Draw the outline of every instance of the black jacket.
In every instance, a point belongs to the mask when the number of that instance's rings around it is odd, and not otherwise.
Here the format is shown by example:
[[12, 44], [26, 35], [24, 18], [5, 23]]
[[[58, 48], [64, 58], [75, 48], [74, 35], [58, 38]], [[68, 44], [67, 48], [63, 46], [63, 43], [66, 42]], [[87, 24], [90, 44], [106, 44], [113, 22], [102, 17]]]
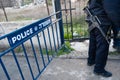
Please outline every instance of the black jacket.
[[114, 24], [115, 25], [119, 27], [120, 27], [120, 0], [104, 0], [103, 3], [104, 9], [106, 12], [108, 16]]
[[90, 11], [91, 9], [92, 14], [98, 16], [98, 17], [100, 20], [103, 26], [104, 25], [111, 25], [111, 22], [108, 17], [104, 9], [103, 4], [103, 0], [89, 0], [88, 4], [89, 6]]

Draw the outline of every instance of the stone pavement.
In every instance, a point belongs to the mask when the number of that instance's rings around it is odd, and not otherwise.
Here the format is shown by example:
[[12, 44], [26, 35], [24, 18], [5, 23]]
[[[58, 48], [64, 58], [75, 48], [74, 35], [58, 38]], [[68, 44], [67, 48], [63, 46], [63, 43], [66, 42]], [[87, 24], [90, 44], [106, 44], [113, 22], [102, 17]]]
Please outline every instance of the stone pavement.
[[[61, 57], [55, 58], [54, 58], [52, 62], [51, 62], [43, 73], [38, 80], [120, 80], [120, 55], [109, 55], [109, 58], [106, 66], [106, 70], [107, 70], [113, 73], [113, 76], [109, 78], [101, 77], [103, 76], [98, 76], [93, 74], [93, 70], [94, 66], [90, 66], [92, 67], [86, 65], [87, 59], [88, 43], [90, 42], [86, 41], [84, 42], [75, 42], [71, 43], [71, 46], [76, 50], [74, 51], [69, 54], [60, 56]], [[112, 43], [110, 46], [110, 52], [114, 51], [113, 47], [112, 49]]]
[[[94, 66], [89, 67], [89, 66], [86, 65], [87, 61], [87, 56], [88, 46], [89, 42], [87, 41], [83, 41], [85, 42], [75, 42], [71, 43], [71, 48], [72, 46], [75, 50], [76, 51], [72, 51], [70, 54], [64, 55], [62, 55], [58, 57], [55, 57], [52, 61], [47, 67], [38, 80], [120, 80], [120, 55], [109, 55], [108, 63], [107, 64], [106, 69], [112, 72], [113, 74], [113, 76], [109, 78], [105, 78], [100, 76], [97, 76], [93, 74], [93, 70]], [[2, 57], [2, 59], [8, 70], [10, 75], [12, 78], [12, 80], [21, 80], [19, 73], [16, 66], [15, 62], [13, 58], [14, 57], [9, 55], [7, 56]], [[20, 64], [25, 77], [26, 77], [25, 80], [32, 80], [25, 57], [23, 56], [17, 56], [18, 59]], [[35, 60], [33, 56], [29, 56], [29, 60], [30, 60], [34, 75], [37, 75], [38, 71], [35, 65]], [[0, 65], [0, 80], [7, 80], [5, 74], [4, 74], [2, 69]], [[114, 51], [111, 44], [110, 48], [110, 52]], [[42, 64], [40, 57], [39, 59], [39, 64]], [[44, 66], [42, 65], [40, 65], [40, 68]]]
[[105, 78], [100, 76], [97, 76], [93, 74], [93, 66], [91, 67], [87, 66], [86, 63], [86, 59], [61, 59], [63, 58], [59, 59], [57, 58], [55, 59], [51, 62], [43, 73], [38, 80], [120, 80], [120, 60], [108, 60], [108, 65], [107, 63], [106, 69], [112, 72], [113, 74], [113, 76], [109, 78]]

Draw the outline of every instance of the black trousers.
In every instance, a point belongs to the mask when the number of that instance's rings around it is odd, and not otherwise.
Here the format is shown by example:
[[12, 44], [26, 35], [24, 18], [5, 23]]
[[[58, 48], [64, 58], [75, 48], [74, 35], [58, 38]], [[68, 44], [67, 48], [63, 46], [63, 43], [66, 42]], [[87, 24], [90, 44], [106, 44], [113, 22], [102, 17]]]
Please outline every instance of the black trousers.
[[[103, 72], [106, 64], [108, 53], [109, 49], [109, 45], [105, 39], [97, 28], [94, 28], [90, 33], [90, 40], [89, 45], [88, 58], [88, 62], [91, 63], [95, 63], [94, 71], [97, 72]], [[105, 33], [106, 35], [109, 29], [109, 26], [102, 26], [102, 28]]]

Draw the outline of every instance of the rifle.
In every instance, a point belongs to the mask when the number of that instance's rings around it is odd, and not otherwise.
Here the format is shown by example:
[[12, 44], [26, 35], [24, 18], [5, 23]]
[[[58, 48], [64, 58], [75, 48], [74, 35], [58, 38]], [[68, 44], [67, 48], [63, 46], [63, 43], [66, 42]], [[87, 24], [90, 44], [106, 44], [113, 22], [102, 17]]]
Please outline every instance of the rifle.
[[98, 17], [93, 15], [90, 11], [88, 7], [89, 6], [86, 7], [83, 9], [85, 13], [86, 13], [88, 17], [87, 16], [86, 22], [91, 22], [91, 24], [88, 29], [88, 31], [92, 31], [95, 27], [98, 28], [98, 29], [101, 33], [103, 37], [104, 37], [108, 44], [110, 43], [108, 39], [108, 35], [107, 37], [103, 31], [100, 26], [101, 24], [101, 22]]

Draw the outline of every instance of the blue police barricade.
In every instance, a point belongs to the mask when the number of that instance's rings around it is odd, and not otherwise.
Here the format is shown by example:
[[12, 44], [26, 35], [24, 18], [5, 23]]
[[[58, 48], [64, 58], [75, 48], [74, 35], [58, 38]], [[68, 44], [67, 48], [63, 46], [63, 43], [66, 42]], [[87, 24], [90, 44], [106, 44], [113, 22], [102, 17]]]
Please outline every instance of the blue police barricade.
[[[58, 24], [61, 19], [57, 19], [53, 21], [51, 17], [52, 15], [50, 16], [45, 18], [37, 21], [31, 24], [24, 27], [13, 32], [0, 37], [0, 40], [4, 43], [8, 45], [8, 47], [0, 52], [0, 80], [7, 80], [5, 79], [12, 80], [32, 80], [30, 79], [34, 80], [38, 79], [38, 78], [47, 66], [51, 61], [55, 55], [59, 48], [60, 49], [62, 47], [61, 40], [60, 29]], [[19, 48], [19, 51], [22, 55], [17, 56], [19, 55], [18, 50]], [[31, 53], [33, 55], [28, 55]], [[2, 45], [1, 47], [3, 47]]]

